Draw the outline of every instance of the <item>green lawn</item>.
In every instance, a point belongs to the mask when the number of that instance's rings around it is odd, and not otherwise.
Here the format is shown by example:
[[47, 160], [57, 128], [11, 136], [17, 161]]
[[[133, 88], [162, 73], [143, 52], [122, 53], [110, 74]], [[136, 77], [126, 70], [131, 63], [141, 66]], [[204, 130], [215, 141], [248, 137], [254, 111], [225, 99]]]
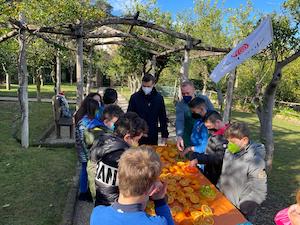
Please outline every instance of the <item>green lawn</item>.
[[[69, 99], [75, 99], [76, 97], [76, 85], [64, 84], [62, 84], [61, 89], [61, 90], [65, 92], [66, 97]], [[5, 89], [5, 85], [0, 85], [0, 96], [4, 96], [17, 97], [17, 91], [18, 85], [16, 84], [12, 84], [11, 86], [11, 90], [9, 90], [9, 91]], [[54, 86], [49, 84], [46, 85], [42, 86], [41, 87], [41, 97], [44, 98], [52, 98], [52, 97], [54, 94]], [[31, 84], [29, 85], [28, 86], [28, 96], [31, 98], [35, 98], [36, 96], [36, 85]]]
[[[39, 148], [31, 147], [26, 150], [21, 149], [20, 146], [12, 136], [12, 122], [18, 113], [18, 108], [17, 103], [8, 103], [0, 102], [0, 124], [1, 130], [0, 141], [1, 145], [0, 150], [0, 203], [0, 224], [21, 225], [19, 224], [49, 225], [58, 224], [61, 220], [67, 194], [71, 184], [75, 172], [76, 160], [76, 155], [74, 149], [58, 148]], [[39, 135], [46, 129], [52, 116], [51, 105], [44, 103], [30, 103], [29, 107], [30, 115], [30, 143], [39, 139]]]

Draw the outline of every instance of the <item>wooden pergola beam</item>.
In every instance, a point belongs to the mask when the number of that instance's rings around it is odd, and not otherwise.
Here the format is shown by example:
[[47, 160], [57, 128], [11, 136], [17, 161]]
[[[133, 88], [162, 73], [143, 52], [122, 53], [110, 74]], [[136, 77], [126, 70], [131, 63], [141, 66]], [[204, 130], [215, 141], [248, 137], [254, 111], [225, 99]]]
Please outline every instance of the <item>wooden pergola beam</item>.
[[135, 20], [134, 18], [130, 17], [121, 17], [123, 18], [115, 17], [110, 17], [112, 18], [107, 18], [102, 20], [91, 22], [93, 21], [86, 22], [83, 26], [89, 29], [90, 28], [99, 27], [107, 25], [115, 25], [119, 24], [128, 25], [138, 26], [155, 30], [183, 40], [199, 41], [201, 40], [193, 38], [189, 35], [185, 34], [168, 29], [153, 23], [138, 19]]
[[19, 33], [17, 30], [15, 30], [8, 32], [8, 33], [0, 37], [0, 43], [5, 41], [15, 36]]
[[173, 48], [165, 44], [159, 42], [152, 38], [144, 36], [137, 35], [132, 33], [131, 34], [127, 33], [119, 32], [113, 32], [115, 33], [105, 34], [88, 34], [84, 35], [84, 39], [88, 39], [105, 38], [132, 38], [132, 39], [136, 38], [136, 39], [144, 41], [158, 46], [165, 49], [173, 49]]
[[137, 48], [141, 50], [145, 51], [153, 55], [155, 55], [159, 54], [158, 52], [154, 50], [148, 49], [142, 47], [138, 47], [134, 45], [120, 41], [110, 41], [106, 42], [92, 42], [88, 43], [90, 47], [90, 45], [96, 46], [101, 45], [121, 45], [127, 47], [132, 47]]

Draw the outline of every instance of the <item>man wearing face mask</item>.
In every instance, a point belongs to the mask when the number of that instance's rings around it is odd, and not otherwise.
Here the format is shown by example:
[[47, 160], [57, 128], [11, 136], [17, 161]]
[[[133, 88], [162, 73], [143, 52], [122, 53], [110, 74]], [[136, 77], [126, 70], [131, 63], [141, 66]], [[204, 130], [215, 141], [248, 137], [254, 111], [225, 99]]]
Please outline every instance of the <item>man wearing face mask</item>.
[[250, 141], [250, 132], [248, 126], [244, 123], [232, 123], [225, 133], [225, 137], [229, 140], [228, 147], [225, 153], [223, 161], [222, 172], [218, 185], [220, 189], [224, 194], [245, 216], [250, 222], [254, 223], [257, 207], [266, 199], [267, 191], [267, 176], [265, 170], [265, 148], [263, 144], [254, 143]]
[[149, 129], [147, 137], [142, 137], [139, 143], [149, 145], [158, 145], [158, 122], [160, 123], [160, 127], [162, 140], [162, 144], [165, 144], [169, 134], [167, 127], [167, 119], [164, 101], [163, 97], [157, 91], [154, 86], [155, 84], [155, 77], [150, 74], [145, 74], [142, 79], [142, 86], [140, 90], [132, 95], [130, 99], [127, 111], [129, 112], [133, 112], [137, 113], [140, 117], [146, 121]]
[[195, 166], [198, 164], [204, 164], [205, 166], [204, 170], [204, 174], [215, 186], [218, 181], [221, 174], [223, 159], [224, 154], [227, 147], [228, 142], [224, 136], [226, 130], [229, 125], [223, 123], [221, 115], [215, 111], [210, 111], [205, 115], [204, 122], [206, 127], [211, 134], [208, 140], [207, 149], [206, 147], [205, 153], [192, 152], [192, 153], [187, 155], [190, 161], [191, 159], [190, 165]]
[[131, 146], [137, 146], [140, 139], [143, 135], [147, 133], [147, 126], [146, 122], [142, 119], [135, 113], [129, 112], [121, 116], [115, 124], [115, 129], [114, 134], [105, 133], [101, 133], [94, 142], [90, 150], [90, 159], [93, 166], [93, 175], [96, 188], [96, 196], [95, 205], [109, 205], [113, 203], [117, 198], [119, 193], [118, 188], [117, 177], [118, 161], [123, 152], [127, 150]]
[[[190, 139], [195, 121], [196, 120], [192, 118], [192, 114], [190, 109], [188, 105], [189, 102], [196, 97], [195, 93], [195, 89], [194, 84], [190, 81], [186, 81], [181, 84], [181, 91], [183, 99], [179, 102], [176, 105], [176, 124], [177, 148], [181, 151], [182, 151], [186, 148], [191, 146], [192, 145]], [[206, 104], [208, 110], [214, 110], [214, 108], [207, 96], [203, 95], [198, 95], [197, 97], [200, 97], [205, 100], [205, 104]]]

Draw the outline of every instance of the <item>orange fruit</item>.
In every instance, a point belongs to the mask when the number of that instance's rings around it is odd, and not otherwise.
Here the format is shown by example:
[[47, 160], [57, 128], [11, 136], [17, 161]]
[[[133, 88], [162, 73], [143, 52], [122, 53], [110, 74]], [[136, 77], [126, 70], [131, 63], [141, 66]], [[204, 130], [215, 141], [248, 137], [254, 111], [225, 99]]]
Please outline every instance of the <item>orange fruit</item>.
[[168, 204], [172, 204], [174, 201], [174, 197], [172, 195], [168, 195]]
[[213, 214], [212, 210], [211, 209], [208, 205], [202, 205], [201, 208], [201, 210], [205, 216], [212, 216]]
[[191, 180], [189, 180], [185, 178], [179, 181], [179, 182], [181, 186], [185, 187], [189, 185], [190, 181]]
[[194, 192], [193, 188], [189, 187], [184, 187], [183, 190], [188, 193], [193, 193]]
[[186, 220], [186, 216], [184, 212], [180, 212], [176, 213], [176, 214], [175, 218], [174, 218], [177, 223], [179, 223], [183, 221], [185, 218]]
[[184, 166], [184, 171], [188, 173], [198, 173], [199, 172], [197, 168], [195, 167], [190, 166], [186, 166], [185, 168]]

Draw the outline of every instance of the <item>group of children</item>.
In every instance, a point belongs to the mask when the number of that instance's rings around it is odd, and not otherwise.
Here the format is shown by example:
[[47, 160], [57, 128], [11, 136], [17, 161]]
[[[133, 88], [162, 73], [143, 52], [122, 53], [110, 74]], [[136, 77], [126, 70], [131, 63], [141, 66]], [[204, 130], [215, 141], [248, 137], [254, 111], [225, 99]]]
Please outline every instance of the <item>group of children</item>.
[[[90, 200], [95, 199], [95, 208], [91, 216], [91, 224], [146, 224], [174, 224], [169, 208], [165, 200], [166, 190], [166, 185], [157, 180], [161, 170], [161, 164], [158, 156], [150, 147], [138, 147], [139, 141], [149, 131], [146, 122], [133, 112], [124, 113], [120, 107], [115, 104], [117, 100], [117, 92], [112, 89], [107, 89], [104, 94], [103, 101], [99, 94], [95, 93], [88, 95], [83, 101], [75, 115], [76, 131], [76, 146], [82, 167], [80, 178], [80, 191], [79, 200]], [[267, 176], [265, 170], [265, 150], [263, 145], [251, 142], [249, 129], [245, 123], [239, 123], [225, 124], [220, 114], [208, 107], [206, 101], [200, 97], [195, 97], [188, 102], [193, 118], [196, 120], [191, 137], [191, 146], [181, 150], [181, 155], [187, 157], [190, 161], [191, 166], [198, 166], [204, 175], [223, 192], [228, 199], [244, 214], [249, 221], [254, 221], [256, 209], [266, 199], [267, 185]], [[157, 217], [149, 217], [144, 211], [148, 200], [154, 200]], [[105, 101], [109, 97], [110, 101]]]

